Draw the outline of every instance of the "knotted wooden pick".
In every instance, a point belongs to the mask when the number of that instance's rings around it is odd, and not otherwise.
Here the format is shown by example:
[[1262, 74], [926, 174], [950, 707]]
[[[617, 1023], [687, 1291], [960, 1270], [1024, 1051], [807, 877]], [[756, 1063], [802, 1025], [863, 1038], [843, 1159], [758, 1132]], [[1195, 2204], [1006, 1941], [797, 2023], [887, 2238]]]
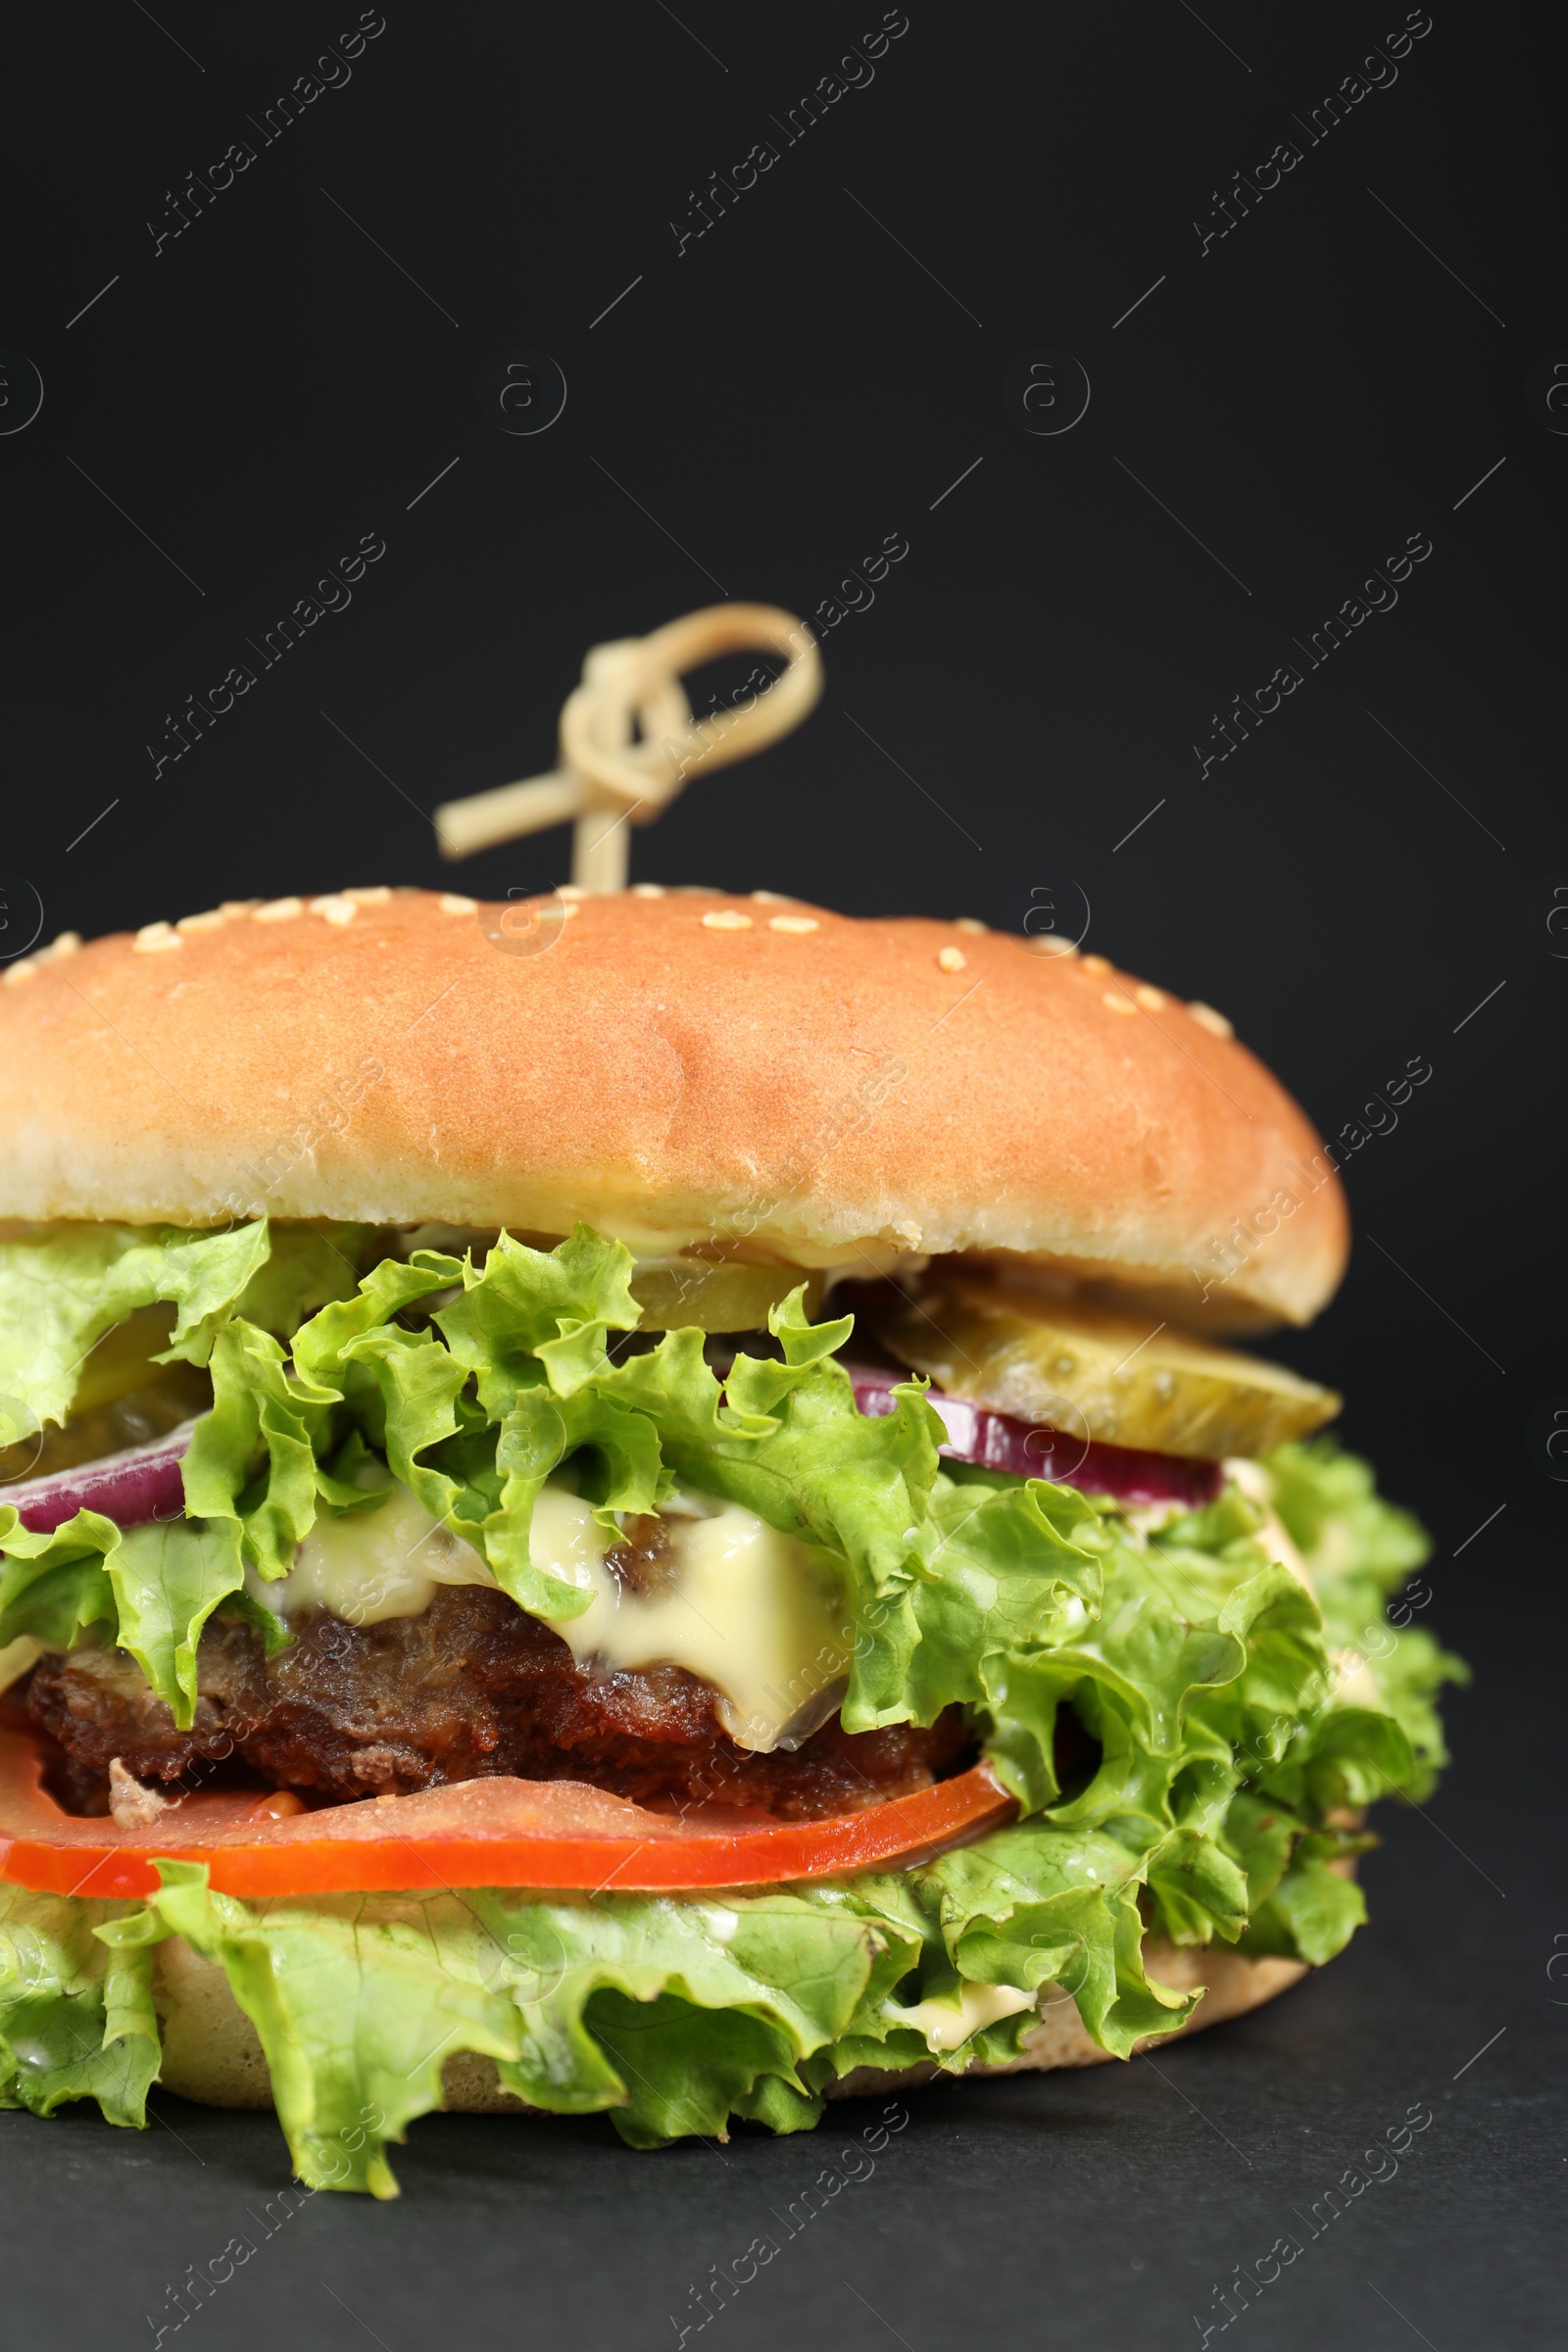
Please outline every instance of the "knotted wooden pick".
[[[562, 709], [558, 769], [446, 804], [434, 812], [441, 854], [451, 859], [575, 819], [571, 882], [593, 892], [624, 889], [629, 867], [629, 826], [654, 822], [695, 773], [711, 771], [767, 748], [807, 717], [822, 691], [823, 676], [818, 647], [805, 624], [780, 608], [729, 603], [692, 612], [647, 635], [595, 646], [585, 658], [582, 681]], [[725, 653], [751, 649], [782, 654], [789, 664], [770, 686], [729, 707], [695, 719], [680, 675]]]

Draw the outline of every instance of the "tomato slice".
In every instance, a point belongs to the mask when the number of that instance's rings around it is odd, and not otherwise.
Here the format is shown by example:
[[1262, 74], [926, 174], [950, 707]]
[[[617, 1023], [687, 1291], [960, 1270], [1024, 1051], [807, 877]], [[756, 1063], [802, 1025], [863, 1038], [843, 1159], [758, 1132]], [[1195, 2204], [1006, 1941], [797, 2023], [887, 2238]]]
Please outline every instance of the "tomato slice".
[[68, 1815], [42, 1787], [40, 1750], [26, 1734], [0, 1727], [0, 1878], [34, 1890], [94, 1897], [139, 1897], [157, 1889], [153, 1856], [208, 1864], [214, 1889], [251, 1899], [328, 1892], [496, 1886], [630, 1891], [758, 1886], [912, 1865], [963, 1844], [1012, 1817], [1015, 1803], [985, 1762], [947, 1782], [856, 1813], [810, 1823], [776, 1823], [710, 1807], [679, 1816], [657, 1813], [583, 1784], [485, 1778], [406, 1796], [368, 1799], [312, 1812], [282, 1812], [289, 1799], [249, 1793], [192, 1794], [172, 1802], [152, 1826], [134, 1828]]

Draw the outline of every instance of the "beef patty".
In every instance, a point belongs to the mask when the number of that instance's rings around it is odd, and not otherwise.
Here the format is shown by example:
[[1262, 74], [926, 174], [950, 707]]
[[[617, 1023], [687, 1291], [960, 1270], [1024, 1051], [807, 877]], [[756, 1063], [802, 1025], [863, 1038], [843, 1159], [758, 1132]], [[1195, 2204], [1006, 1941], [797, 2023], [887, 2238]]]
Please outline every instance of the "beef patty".
[[627, 1673], [578, 1664], [564, 1640], [493, 1589], [441, 1588], [423, 1613], [356, 1627], [318, 1609], [295, 1621], [296, 1641], [269, 1661], [257, 1631], [241, 1620], [214, 1617], [201, 1637], [195, 1722], [182, 1733], [127, 1652], [103, 1644], [46, 1656], [34, 1670], [25, 1701], [30, 1719], [62, 1747], [71, 1799], [85, 1810], [105, 1809], [111, 1758], [141, 1780], [186, 1781], [232, 1757], [276, 1783], [331, 1801], [405, 1792], [486, 1775], [581, 1780], [635, 1800], [705, 1800], [762, 1808], [780, 1819], [808, 1820], [853, 1811], [922, 1788], [960, 1761], [974, 1737], [955, 1707], [930, 1728], [896, 1727], [851, 1736], [833, 1719], [793, 1750], [760, 1754], [739, 1747], [719, 1727], [710, 1687], [674, 1665]]

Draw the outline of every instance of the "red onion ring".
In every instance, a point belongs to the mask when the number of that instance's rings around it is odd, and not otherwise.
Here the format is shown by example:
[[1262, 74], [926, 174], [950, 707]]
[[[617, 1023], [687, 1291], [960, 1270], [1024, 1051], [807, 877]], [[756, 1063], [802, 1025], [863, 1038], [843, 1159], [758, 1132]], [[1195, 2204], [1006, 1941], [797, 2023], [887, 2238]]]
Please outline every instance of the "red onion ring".
[[[1101, 1443], [1003, 1414], [932, 1389], [927, 1398], [947, 1427], [949, 1438], [938, 1449], [943, 1455], [982, 1467], [1046, 1479], [1089, 1493], [1135, 1504], [1178, 1503], [1195, 1508], [1215, 1500], [1223, 1486], [1223, 1470], [1217, 1462]], [[892, 1391], [901, 1376], [892, 1371], [847, 1362], [858, 1409], [876, 1418], [895, 1410]]]
[[185, 1508], [180, 1465], [196, 1424], [192, 1418], [156, 1441], [39, 1478], [0, 1487], [0, 1507], [14, 1503], [24, 1526], [34, 1532], [51, 1533], [84, 1507], [99, 1512], [123, 1529], [180, 1516]]
[[[941, 1454], [983, 1467], [1037, 1477], [1135, 1504], [1179, 1503], [1196, 1508], [1215, 1499], [1224, 1481], [1221, 1466], [1214, 1462], [1100, 1443], [1009, 1416], [932, 1389], [928, 1398], [949, 1431]], [[14, 1504], [23, 1525], [34, 1532], [51, 1533], [84, 1507], [100, 1512], [123, 1529], [182, 1515], [184, 1505], [181, 1465], [196, 1423], [191, 1419], [157, 1441], [57, 1473], [0, 1488], [0, 1506]], [[875, 1418], [893, 1412], [896, 1372], [848, 1362], [858, 1407]]]

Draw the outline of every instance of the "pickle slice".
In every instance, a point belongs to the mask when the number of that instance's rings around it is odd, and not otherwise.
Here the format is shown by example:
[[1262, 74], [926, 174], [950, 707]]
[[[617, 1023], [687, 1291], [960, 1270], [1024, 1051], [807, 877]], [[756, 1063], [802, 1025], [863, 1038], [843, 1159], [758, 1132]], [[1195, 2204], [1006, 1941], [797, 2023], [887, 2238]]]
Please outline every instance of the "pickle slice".
[[[181, 1360], [166, 1367], [147, 1366], [144, 1383], [80, 1410], [75, 1404], [68, 1421], [0, 1446], [0, 1509], [8, 1499], [7, 1489], [15, 1482], [45, 1477], [152, 1442], [210, 1409], [213, 1398], [209, 1374]], [[5, 1434], [5, 1420], [0, 1416], [0, 1434]]]
[[1018, 1418], [1071, 1430], [1098, 1442], [1196, 1457], [1257, 1456], [1320, 1427], [1340, 1412], [1342, 1397], [1286, 1369], [1189, 1336], [1168, 1325], [1003, 1286], [947, 1278], [922, 1290], [914, 1301], [874, 1318], [878, 1335], [899, 1359], [950, 1393]]
[[176, 1312], [171, 1304], [157, 1303], [136, 1310], [102, 1336], [82, 1361], [72, 1402], [72, 1417], [88, 1413], [132, 1390], [156, 1381], [160, 1368], [151, 1359], [169, 1347]]
[[641, 1331], [694, 1327], [716, 1333], [766, 1330], [768, 1309], [781, 1301], [804, 1281], [808, 1284], [805, 1304], [808, 1316], [814, 1317], [823, 1292], [823, 1276], [789, 1266], [733, 1261], [680, 1258], [639, 1263], [631, 1279], [631, 1292], [642, 1310]]

